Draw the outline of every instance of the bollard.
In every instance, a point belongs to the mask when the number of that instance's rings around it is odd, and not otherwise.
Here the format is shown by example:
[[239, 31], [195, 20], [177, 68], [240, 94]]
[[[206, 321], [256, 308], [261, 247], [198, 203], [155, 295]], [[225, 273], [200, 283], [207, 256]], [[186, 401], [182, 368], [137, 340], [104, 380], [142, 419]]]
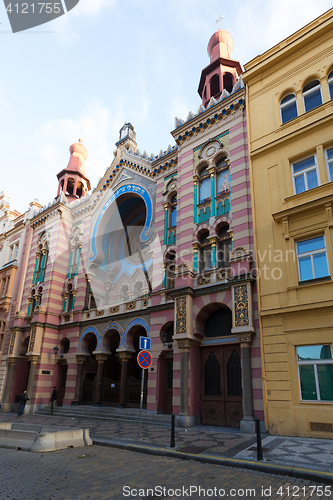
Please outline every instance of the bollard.
[[175, 446], [175, 416], [173, 413], [171, 416], [171, 433], [170, 448], [176, 447]]
[[257, 444], [257, 460], [263, 460], [263, 455], [261, 438], [260, 423], [260, 419], [258, 418], [256, 418], [256, 426]]

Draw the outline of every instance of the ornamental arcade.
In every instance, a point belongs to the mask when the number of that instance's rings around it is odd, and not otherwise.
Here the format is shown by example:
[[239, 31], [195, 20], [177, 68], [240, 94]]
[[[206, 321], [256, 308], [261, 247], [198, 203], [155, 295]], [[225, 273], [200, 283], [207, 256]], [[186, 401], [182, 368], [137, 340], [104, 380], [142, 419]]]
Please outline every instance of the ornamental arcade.
[[157, 156], [139, 153], [133, 124], [127, 123], [121, 128], [112, 163], [92, 192], [86, 170], [87, 151], [81, 141], [71, 145], [68, 166], [59, 172], [57, 197], [47, 206], [32, 205], [20, 239], [28, 235], [18, 270], [22, 278], [15, 281], [19, 297], [9, 323], [1, 311], [2, 358], [0, 372], [1, 411], [11, 411], [17, 407], [16, 398], [26, 387], [29, 399], [25, 412], [34, 412], [47, 405], [54, 385], [59, 389], [58, 405], [102, 405], [135, 407], [139, 405], [141, 372], [136, 361], [140, 336], [151, 337], [153, 364], [144, 374], [144, 407], [151, 412], [175, 414], [177, 425], [186, 427], [199, 423], [219, 426], [240, 427], [243, 432], [254, 432], [254, 417], [264, 420], [256, 279], [253, 270], [253, 236], [250, 186], [247, 155], [245, 93], [240, 62], [232, 59], [233, 41], [227, 32], [218, 29], [208, 43], [209, 64], [202, 72], [198, 91], [203, 102], [196, 113], [189, 113], [186, 120], [177, 119], [172, 134], [175, 144]]

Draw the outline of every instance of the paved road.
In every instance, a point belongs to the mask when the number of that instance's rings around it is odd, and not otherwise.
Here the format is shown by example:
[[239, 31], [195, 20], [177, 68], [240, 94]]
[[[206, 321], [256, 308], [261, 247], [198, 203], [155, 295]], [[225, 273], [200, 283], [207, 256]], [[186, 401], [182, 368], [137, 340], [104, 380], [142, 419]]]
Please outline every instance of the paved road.
[[[322, 486], [303, 480], [211, 465], [162, 457], [154, 457], [138, 453], [97, 446], [91, 446], [41, 454], [0, 448], [0, 500], [42, 500], [131, 499], [152, 499], [166, 498], [170, 500], [184, 500], [190, 498], [194, 500], [227, 498], [244, 499], [242, 498], [293, 500], [306, 498], [317, 499], [333, 498], [329, 493], [329, 487]], [[195, 489], [201, 487], [201, 491]]]

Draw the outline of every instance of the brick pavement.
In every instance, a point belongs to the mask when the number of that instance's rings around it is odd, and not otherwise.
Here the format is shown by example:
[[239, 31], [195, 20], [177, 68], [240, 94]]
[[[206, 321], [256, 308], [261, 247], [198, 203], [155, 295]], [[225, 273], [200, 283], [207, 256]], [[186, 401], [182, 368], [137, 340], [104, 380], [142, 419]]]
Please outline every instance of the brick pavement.
[[[0, 422], [10, 421], [11, 422], [20, 422], [58, 426], [82, 428], [89, 428], [91, 438], [106, 438], [110, 439], [119, 438], [131, 441], [138, 439], [138, 424], [131, 422], [92, 419], [79, 417], [71, 418], [54, 415], [47, 416], [35, 414], [27, 415], [22, 419], [15, 414], [0, 414]], [[211, 453], [220, 454], [227, 457], [232, 457], [240, 451], [252, 445], [256, 442], [256, 437], [249, 435], [241, 434], [236, 430], [233, 432], [221, 432], [219, 427], [206, 427], [200, 426], [200, 428], [194, 428], [184, 429], [176, 428], [176, 444], [178, 449], [191, 444], [202, 447]], [[141, 437], [141, 442], [166, 447], [170, 446], [170, 429], [163, 426], [148, 424], [142, 424]]]
[[[39, 454], [7, 449], [0, 449], [0, 500], [61, 500], [114, 499], [119, 500], [127, 498], [167, 498], [173, 500], [221, 498], [217, 490], [225, 490], [224, 498], [233, 494], [233, 498], [278, 499], [282, 500], [307, 498], [316, 499], [333, 498], [332, 494], [326, 495], [316, 488], [318, 484], [309, 481], [239, 469], [225, 467], [163, 457], [153, 457], [132, 452], [96, 446], [82, 448], [70, 449], [49, 453]], [[165, 487], [167, 496], [151, 496], [161, 490], [153, 490], [158, 486]], [[206, 495], [193, 492], [190, 497], [190, 486], [206, 490]], [[262, 488], [272, 488], [271, 493], [266, 490], [267, 495], [262, 495]], [[229, 489], [236, 489], [235, 493]], [[122, 490], [125, 485], [128, 489]]]

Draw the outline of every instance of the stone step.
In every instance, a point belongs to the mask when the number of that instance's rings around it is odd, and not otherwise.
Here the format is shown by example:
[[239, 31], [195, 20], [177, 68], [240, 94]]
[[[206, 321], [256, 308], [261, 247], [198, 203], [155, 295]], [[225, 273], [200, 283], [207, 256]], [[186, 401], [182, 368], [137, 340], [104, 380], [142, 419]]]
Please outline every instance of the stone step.
[[[102, 407], [95, 407], [83, 406], [70, 406], [56, 407], [54, 414], [57, 416], [75, 418], [79, 417], [84, 418], [98, 419], [114, 421], [122, 421], [139, 422], [140, 410], [135, 408], [130, 408]], [[142, 422], [150, 424], [167, 426], [171, 426], [171, 415], [157, 414], [153, 412], [147, 412], [147, 410], [142, 410]], [[41, 415], [49, 415], [49, 407], [39, 410], [34, 414]]]

